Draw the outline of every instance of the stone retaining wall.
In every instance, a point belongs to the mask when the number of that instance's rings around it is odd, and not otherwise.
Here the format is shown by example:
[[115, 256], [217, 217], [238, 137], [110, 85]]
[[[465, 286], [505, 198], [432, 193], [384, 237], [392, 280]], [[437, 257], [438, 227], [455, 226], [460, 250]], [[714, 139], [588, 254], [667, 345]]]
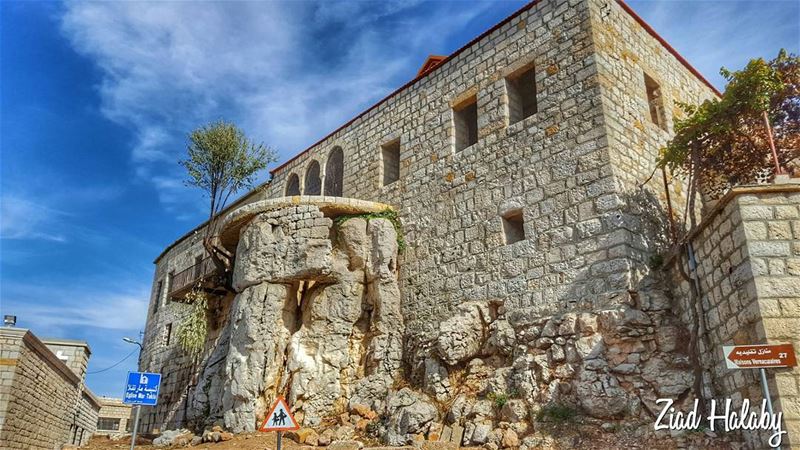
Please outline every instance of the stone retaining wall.
[[[800, 183], [791, 184], [745, 187], [736, 188], [719, 202], [715, 210], [709, 213], [691, 240], [698, 266], [697, 271], [701, 294], [699, 300], [692, 296], [690, 282], [682, 275], [678, 264], [683, 265], [685, 273], [689, 274], [687, 256], [683, 254], [673, 258], [668, 264], [676, 297], [680, 302], [683, 322], [691, 325], [699, 316], [700, 348], [704, 370], [704, 398], [732, 398], [737, 408], [745, 398], [758, 405], [763, 398], [758, 370], [727, 370], [722, 345], [742, 344], [791, 343], [800, 351]], [[800, 369], [768, 369], [771, 391], [775, 409], [783, 412], [785, 426], [793, 443], [800, 438]], [[743, 435], [752, 448], [764, 446], [765, 436], [748, 433]]]
[[82, 378], [77, 375], [28, 330], [2, 327], [0, 333], [0, 447], [26, 449], [53, 449], [65, 444], [72, 445], [84, 445], [95, 431], [99, 406], [96, 398], [84, 387]]

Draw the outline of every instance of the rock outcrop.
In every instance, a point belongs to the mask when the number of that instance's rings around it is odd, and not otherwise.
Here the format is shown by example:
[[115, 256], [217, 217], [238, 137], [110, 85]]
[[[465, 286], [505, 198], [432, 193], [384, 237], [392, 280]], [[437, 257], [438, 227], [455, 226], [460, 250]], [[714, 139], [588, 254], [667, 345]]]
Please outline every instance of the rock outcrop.
[[[358, 217], [346, 220], [338, 228], [314, 206], [299, 205], [256, 214], [240, 231], [232, 284], [237, 292], [220, 345], [218, 365], [207, 364], [200, 376], [192, 406], [195, 418], [205, 415], [204, 421], [222, 419], [226, 427], [234, 431], [253, 431], [275, 396], [285, 395], [299, 420], [308, 425], [316, 425], [353, 399], [371, 407], [383, 403], [401, 366], [403, 324], [397, 280], [397, 237], [393, 224], [385, 219], [366, 220]], [[210, 391], [220, 395], [201, 394]]]

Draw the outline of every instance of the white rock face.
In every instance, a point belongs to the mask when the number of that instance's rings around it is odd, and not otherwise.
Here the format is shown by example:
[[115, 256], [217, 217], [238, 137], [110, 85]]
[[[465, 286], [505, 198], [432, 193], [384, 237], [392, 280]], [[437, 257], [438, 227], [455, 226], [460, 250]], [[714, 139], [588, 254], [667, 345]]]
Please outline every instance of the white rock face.
[[236, 254], [232, 285], [237, 291], [219, 350], [220, 364], [206, 366], [200, 376], [192, 406], [196, 417], [208, 412], [221, 414], [226, 428], [236, 432], [254, 430], [275, 397], [284, 394], [300, 422], [315, 426], [335, 412], [336, 404], [346, 404], [353, 398], [369, 406], [382, 404], [401, 366], [403, 324], [397, 280], [397, 236], [392, 222], [382, 219], [366, 220], [359, 218], [348, 219], [336, 230], [331, 230], [333, 223], [315, 207], [299, 205], [259, 214], [242, 228]]

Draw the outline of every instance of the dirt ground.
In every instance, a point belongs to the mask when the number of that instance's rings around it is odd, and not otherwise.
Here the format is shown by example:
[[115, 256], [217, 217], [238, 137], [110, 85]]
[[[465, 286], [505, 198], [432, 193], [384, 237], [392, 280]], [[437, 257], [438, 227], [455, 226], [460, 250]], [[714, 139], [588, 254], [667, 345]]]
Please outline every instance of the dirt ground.
[[[604, 431], [595, 426], [575, 424], [544, 427], [536, 434], [543, 437], [541, 449], [649, 449], [657, 450], [664, 449], [703, 449], [724, 450], [735, 449], [739, 447], [717, 437], [711, 437], [701, 433], [689, 433], [677, 439], [668, 438], [657, 438], [653, 436], [644, 436], [634, 430], [624, 430]], [[206, 443], [190, 448], [216, 450], [277, 450], [275, 433], [248, 433], [236, 435], [231, 441], [216, 443]], [[128, 449], [130, 445], [130, 439], [112, 441], [104, 437], [96, 437], [84, 449], [95, 450]], [[299, 450], [301, 446], [306, 450], [311, 450], [308, 446], [298, 444], [284, 437], [281, 450]], [[150, 449], [158, 449], [143, 440], [135, 448]], [[365, 448], [371, 446], [366, 441]], [[473, 450], [483, 449], [474, 446]]]

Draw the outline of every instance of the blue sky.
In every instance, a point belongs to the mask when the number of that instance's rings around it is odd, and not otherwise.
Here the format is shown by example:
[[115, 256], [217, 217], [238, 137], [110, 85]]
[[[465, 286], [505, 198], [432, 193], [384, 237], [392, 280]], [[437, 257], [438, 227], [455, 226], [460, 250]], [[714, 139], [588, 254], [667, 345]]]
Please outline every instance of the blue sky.
[[[428, 54], [448, 54], [521, 6], [523, 2], [161, 2], [26, 2], [0, 1], [0, 207], [0, 311], [19, 316], [18, 326], [30, 328], [38, 335], [88, 340], [93, 352], [89, 372], [109, 367], [134, 350], [120, 339], [143, 330], [153, 271], [152, 262], [161, 249], [202, 220], [206, 203], [199, 193], [182, 186], [183, 170], [175, 163], [185, 152], [185, 135], [196, 126], [222, 117], [236, 122], [251, 136], [277, 149], [282, 162], [413, 77]], [[630, 1], [631, 6], [720, 89], [719, 67], [741, 68], [751, 56], [772, 57], [782, 46], [797, 54], [800, 43], [800, 5], [799, 1]], [[135, 355], [113, 369], [88, 376], [88, 385], [99, 395], [120, 396], [125, 373], [135, 368]]]

